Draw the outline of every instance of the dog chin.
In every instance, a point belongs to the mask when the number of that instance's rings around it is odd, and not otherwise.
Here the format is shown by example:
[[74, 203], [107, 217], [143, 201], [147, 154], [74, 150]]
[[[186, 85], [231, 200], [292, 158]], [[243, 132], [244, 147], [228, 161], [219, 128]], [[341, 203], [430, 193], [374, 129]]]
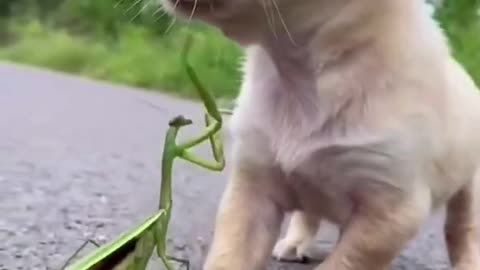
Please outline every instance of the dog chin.
[[202, 21], [215, 28], [220, 30], [227, 38], [237, 43], [242, 46], [247, 46], [256, 43], [260, 40], [261, 32], [259, 26], [252, 25], [252, 23], [241, 20], [233, 20], [235, 19], [226, 20], [215, 18], [203, 18]]
[[259, 41], [258, 35], [254, 33], [248, 32], [235, 31], [231, 31], [224, 29], [222, 31], [225, 36], [235, 42], [244, 47], [254, 44], [258, 43]]

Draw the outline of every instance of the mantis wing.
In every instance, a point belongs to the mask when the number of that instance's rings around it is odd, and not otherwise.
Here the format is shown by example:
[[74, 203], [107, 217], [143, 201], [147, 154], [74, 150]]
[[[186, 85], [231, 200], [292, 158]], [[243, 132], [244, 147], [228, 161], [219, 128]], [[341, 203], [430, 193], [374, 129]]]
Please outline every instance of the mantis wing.
[[[165, 210], [161, 210], [150, 217], [140, 225], [126, 232], [111, 242], [99, 248], [94, 252], [78, 261], [72, 265], [66, 268], [66, 270], [89, 270], [112, 269], [114, 265], [109, 268], [102, 268], [109, 262], [118, 262], [119, 264], [131, 254], [135, 249], [137, 244], [142, 237], [144, 233], [149, 232], [153, 225], [165, 214]], [[150, 256], [150, 254], [145, 254], [146, 256]], [[110, 266], [112, 263], [108, 263]]]

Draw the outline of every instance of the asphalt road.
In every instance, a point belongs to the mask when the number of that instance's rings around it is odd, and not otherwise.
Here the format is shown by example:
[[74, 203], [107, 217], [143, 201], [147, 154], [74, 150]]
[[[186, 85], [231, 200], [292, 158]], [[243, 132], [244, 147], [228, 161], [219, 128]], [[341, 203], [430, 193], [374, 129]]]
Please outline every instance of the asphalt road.
[[[159, 190], [160, 155], [168, 120], [180, 113], [201, 124], [202, 108], [200, 104], [181, 100], [158, 94], [5, 63], [0, 63], [0, 270], [14, 270], [59, 269], [63, 262], [88, 238], [103, 243], [126, 229], [130, 228], [155, 211]], [[190, 259], [194, 270], [200, 270], [212, 231], [212, 223], [217, 203], [226, 181], [225, 173], [211, 173], [180, 161], [174, 168], [174, 209], [170, 234], [170, 249], [174, 255]], [[395, 261], [393, 269], [426, 270], [447, 269], [444, 243], [441, 233], [442, 212], [431, 220], [403, 254]], [[313, 269], [314, 265], [279, 264], [272, 262], [268, 269], [301, 270]], [[327, 250], [331, 245], [328, 239], [336, 239], [335, 231], [327, 228], [319, 237], [319, 247]], [[199, 129], [200, 125], [184, 130], [184, 136], [194, 135]], [[208, 148], [204, 147], [197, 153], [208, 157]], [[161, 269], [154, 263], [151, 269]]]

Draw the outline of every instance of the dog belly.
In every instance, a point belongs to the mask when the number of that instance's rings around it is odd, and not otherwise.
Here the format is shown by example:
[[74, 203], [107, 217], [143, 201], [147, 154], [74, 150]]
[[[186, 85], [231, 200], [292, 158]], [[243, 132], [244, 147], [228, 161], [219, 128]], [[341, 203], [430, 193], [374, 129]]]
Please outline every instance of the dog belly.
[[348, 193], [336, 186], [325, 183], [324, 185], [320, 186], [305, 177], [297, 176], [290, 180], [293, 182], [291, 191], [296, 195], [297, 201], [297, 208], [301, 210], [321, 217], [335, 224], [341, 225], [346, 223], [353, 212], [354, 204]]
[[414, 186], [415, 174], [414, 164], [402, 159], [397, 159], [393, 154], [389, 154], [382, 145], [355, 147], [357, 146], [336, 146], [326, 147], [314, 152], [311, 156], [299, 165], [290, 176], [288, 180], [297, 199], [299, 207], [305, 211], [320, 215], [336, 224], [345, 224], [362, 201], [367, 200], [375, 194], [393, 192], [406, 192]]

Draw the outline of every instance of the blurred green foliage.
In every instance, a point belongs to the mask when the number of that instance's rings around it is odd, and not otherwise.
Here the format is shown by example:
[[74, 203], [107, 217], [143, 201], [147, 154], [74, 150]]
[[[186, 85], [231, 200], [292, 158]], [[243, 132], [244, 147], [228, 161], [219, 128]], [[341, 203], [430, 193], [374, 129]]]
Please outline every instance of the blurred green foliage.
[[480, 0], [444, 0], [442, 7], [436, 12], [436, 17], [447, 34], [455, 56], [465, 67], [473, 77], [477, 84], [480, 85]]
[[[152, 89], [160, 89], [173, 92], [183, 96], [194, 96], [194, 89], [180, 65], [179, 49], [187, 36], [192, 34], [196, 36], [196, 43], [191, 57], [195, 68], [216, 97], [232, 98], [236, 95], [240, 84], [241, 72], [239, 68], [242, 51], [234, 44], [221, 35], [218, 31], [199, 23], [185, 25], [178, 23], [172, 25], [172, 18], [159, 9], [158, 0], [0, 0], [0, 58], [32, 64], [106, 80]], [[453, 46], [455, 56], [473, 76], [476, 82], [480, 84], [480, 25], [479, 15], [480, 0], [444, 0], [442, 7], [437, 10], [436, 17], [445, 30]]]
[[177, 22], [173, 24], [173, 19], [164, 13], [153, 1], [149, 2], [133, 0], [0, 0], [0, 24], [0, 59], [4, 59], [41, 66], [91, 77], [155, 90], [159, 89], [187, 97], [196, 97], [194, 88], [181, 65], [180, 50], [187, 36], [194, 35], [196, 43], [191, 52], [191, 61], [200, 76], [205, 79], [205, 83], [216, 97], [231, 98], [235, 96], [239, 87], [241, 73], [239, 67], [242, 52], [238, 46], [228, 40], [215, 29], [199, 23], [182, 24]]

